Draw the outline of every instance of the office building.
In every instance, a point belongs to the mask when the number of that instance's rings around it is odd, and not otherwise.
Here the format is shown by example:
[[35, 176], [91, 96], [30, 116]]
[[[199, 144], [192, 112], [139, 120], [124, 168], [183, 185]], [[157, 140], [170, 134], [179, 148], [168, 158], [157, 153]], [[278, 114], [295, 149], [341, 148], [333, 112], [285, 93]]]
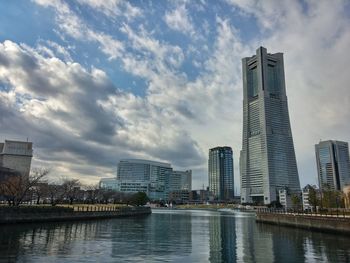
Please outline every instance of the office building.
[[166, 178], [166, 187], [169, 191], [170, 193], [171, 191], [184, 190], [191, 191], [192, 187], [192, 173], [191, 169], [186, 171], [172, 171]]
[[134, 159], [127, 159], [119, 161], [117, 172], [117, 177], [118, 181], [129, 181], [131, 184], [131, 181], [137, 181], [138, 183], [145, 182], [142, 184], [148, 184], [148, 195], [150, 199], [155, 200], [162, 200], [166, 198], [166, 176], [170, 176], [170, 174], [174, 171], [169, 163], [165, 163], [146, 160]]
[[331, 190], [337, 190], [341, 191], [345, 185], [350, 183], [350, 169], [349, 154], [348, 143], [346, 142], [331, 140], [326, 141], [322, 141], [315, 145], [316, 158], [319, 184], [320, 190], [323, 190], [325, 187]]
[[0, 167], [8, 168], [19, 172], [23, 176], [29, 176], [31, 165], [31, 161], [33, 154], [32, 146], [32, 142], [12, 141], [6, 139], [4, 143], [0, 143]]
[[117, 178], [101, 178], [99, 184], [99, 188], [101, 188], [111, 190], [119, 191], [120, 189], [119, 182], [115, 179]]
[[169, 200], [169, 194], [172, 192], [190, 192], [192, 187], [192, 170], [182, 171], [174, 171], [169, 163], [165, 163], [138, 159], [125, 159], [118, 162], [117, 174], [117, 178], [101, 178], [99, 186], [102, 188], [123, 192], [133, 193], [140, 192], [145, 192], [151, 200]]
[[243, 129], [242, 148], [240, 156], [241, 198], [241, 203], [250, 203], [269, 204], [278, 199], [278, 191], [287, 187], [289, 193], [300, 192], [300, 186], [294, 148], [289, 116], [285, 84], [283, 55], [282, 53], [268, 54], [265, 48], [261, 47], [256, 51], [256, 55], [242, 59], [243, 75]]
[[223, 146], [225, 147], [216, 147], [209, 150], [208, 172], [209, 182], [209, 191], [211, 191], [214, 196], [214, 200], [230, 200], [234, 198], [234, 179], [232, 150], [231, 147]]

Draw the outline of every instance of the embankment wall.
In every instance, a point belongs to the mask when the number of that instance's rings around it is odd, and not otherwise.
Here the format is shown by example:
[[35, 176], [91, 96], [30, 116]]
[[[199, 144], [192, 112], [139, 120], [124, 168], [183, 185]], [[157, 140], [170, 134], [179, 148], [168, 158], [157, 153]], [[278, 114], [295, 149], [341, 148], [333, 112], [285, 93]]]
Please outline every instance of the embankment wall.
[[273, 224], [279, 225], [296, 227], [301, 228], [320, 231], [327, 232], [346, 234], [350, 234], [350, 218], [334, 217], [329, 217], [313, 216], [293, 214], [285, 214], [265, 213], [261, 213], [257, 212], [256, 219], [257, 222]]
[[68, 221], [85, 220], [98, 219], [113, 218], [129, 216], [137, 216], [146, 215], [151, 213], [151, 208], [147, 207], [128, 207], [122, 208], [112, 211], [75, 211], [68, 209], [61, 209], [49, 211], [39, 211], [27, 212], [29, 211], [22, 212], [21, 209], [15, 210], [8, 210], [0, 209], [0, 224], [24, 223], [37, 222], [47, 222]]

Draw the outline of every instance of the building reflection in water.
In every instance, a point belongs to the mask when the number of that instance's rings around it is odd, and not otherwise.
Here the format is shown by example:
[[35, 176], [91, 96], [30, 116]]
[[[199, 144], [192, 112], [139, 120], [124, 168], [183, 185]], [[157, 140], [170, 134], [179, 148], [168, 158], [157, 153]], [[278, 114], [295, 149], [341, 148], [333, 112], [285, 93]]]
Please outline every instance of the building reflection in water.
[[328, 234], [286, 227], [281, 227], [272, 225], [255, 223], [255, 217], [251, 215], [243, 213], [239, 213], [234, 216], [223, 215], [209, 218], [209, 240], [210, 243], [209, 262], [216, 262], [292, 262], [350, 262], [350, 239], [345, 236]]
[[[113, 224], [112, 231], [112, 256], [116, 258], [129, 255], [139, 256], [144, 255], [155, 255], [165, 260], [178, 255], [185, 256], [191, 253], [192, 249], [192, 231], [191, 216], [180, 215], [176, 213], [160, 213], [155, 217], [147, 217], [143, 223], [138, 219], [132, 218], [122, 221], [121, 219], [118, 224]], [[128, 243], [124, 241], [128, 239]]]
[[91, 261], [97, 259], [101, 262], [117, 262], [121, 261], [138, 262], [162, 262], [166, 261], [175, 262], [252, 262], [350, 262], [350, 240], [347, 236], [327, 234], [299, 229], [256, 223], [254, 214], [244, 213], [226, 214], [214, 212], [198, 211], [175, 211], [161, 211], [146, 217], [138, 218], [121, 218], [113, 220], [103, 220], [68, 223], [54, 223], [0, 226], [0, 262], [58, 262], [78, 262]]
[[209, 240], [210, 244], [209, 261], [212, 262], [236, 262], [236, 249], [235, 251], [236, 243], [235, 218], [232, 216], [226, 215], [228, 216], [223, 215], [219, 216], [213, 216], [209, 218]]
[[262, 233], [256, 231], [255, 218], [252, 214], [245, 213], [236, 214], [236, 224], [235, 229], [237, 238], [236, 245], [237, 262], [274, 262], [273, 245], [272, 233]]
[[25, 257], [30, 258], [34, 256], [38, 257], [43, 256], [61, 254], [72, 254], [75, 247], [71, 245], [78, 240], [86, 240], [95, 238], [96, 234], [103, 225], [99, 222], [86, 222], [82, 223], [76, 223], [72, 224], [68, 223], [46, 223], [41, 225], [33, 224], [1, 226], [0, 245], [1, 254], [0, 259], [6, 259], [10, 262], [17, 260], [20, 255], [21, 261], [25, 261]]

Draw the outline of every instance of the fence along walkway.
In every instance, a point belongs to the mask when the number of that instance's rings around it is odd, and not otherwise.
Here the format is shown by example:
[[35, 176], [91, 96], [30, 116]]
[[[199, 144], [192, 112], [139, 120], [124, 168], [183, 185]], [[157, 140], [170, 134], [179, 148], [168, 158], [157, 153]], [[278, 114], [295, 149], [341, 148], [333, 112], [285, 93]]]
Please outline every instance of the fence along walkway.
[[295, 210], [296, 211], [291, 210], [279, 209], [263, 208], [259, 208], [258, 210], [257, 208], [257, 213], [264, 213], [281, 214], [299, 216], [310, 216], [317, 217], [336, 218], [350, 218], [350, 210], [346, 209], [336, 210], [337, 211], [323, 212], [311, 212]]

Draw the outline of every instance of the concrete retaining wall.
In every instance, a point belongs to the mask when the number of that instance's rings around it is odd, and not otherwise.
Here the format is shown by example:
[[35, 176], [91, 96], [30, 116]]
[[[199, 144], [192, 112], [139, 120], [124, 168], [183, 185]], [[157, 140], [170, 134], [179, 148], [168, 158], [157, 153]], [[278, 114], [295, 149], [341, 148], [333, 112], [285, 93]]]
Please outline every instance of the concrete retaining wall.
[[314, 230], [326, 232], [340, 233], [345, 234], [350, 234], [350, 218], [337, 218], [313, 216], [292, 214], [285, 214], [263, 213], [257, 213], [256, 218], [257, 222], [267, 223], [279, 225], [296, 227], [301, 228]]
[[148, 207], [127, 207], [125, 208], [120, 208], [119, 210], [111, 211], [55, 211], [45, 212], [21, 213], [20, 210], [15, 213], [11, 212], [4, 212], [0, 213], [0, 224], [22, 223], [39, 222], [45, 222], [66, 221], [83, 220], [100, 219], [121, 217], [128, 216], [134, 216], [150, 214], [152, 209]]

